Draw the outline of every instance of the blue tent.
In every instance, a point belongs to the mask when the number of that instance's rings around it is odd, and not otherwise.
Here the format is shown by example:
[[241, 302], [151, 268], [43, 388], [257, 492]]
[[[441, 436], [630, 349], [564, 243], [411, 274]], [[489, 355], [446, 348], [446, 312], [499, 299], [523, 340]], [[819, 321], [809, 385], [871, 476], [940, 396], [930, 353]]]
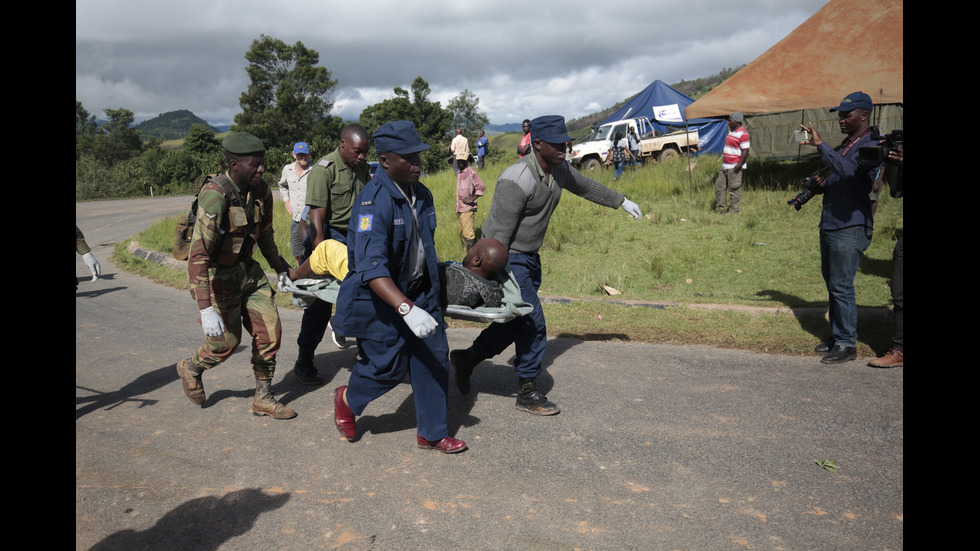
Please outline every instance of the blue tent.
[[[682, 118], [687, 106], [694, 103], [693, 99], [669, 86], [660, 80], [656, 80], [604, 121], [600, 125], [620, 120], [642, 116], [647, 117], [658, 132], [665, 133], [685, 128], [684, 122], [670, 122], [657, 120], [654, 108], [663, 106], [676, 105]], [[726, 121], [715, 119], [691, 119], [686, 121], [689, 129], [699, 131], [699, 152], [721, 154], [728, 131]]]

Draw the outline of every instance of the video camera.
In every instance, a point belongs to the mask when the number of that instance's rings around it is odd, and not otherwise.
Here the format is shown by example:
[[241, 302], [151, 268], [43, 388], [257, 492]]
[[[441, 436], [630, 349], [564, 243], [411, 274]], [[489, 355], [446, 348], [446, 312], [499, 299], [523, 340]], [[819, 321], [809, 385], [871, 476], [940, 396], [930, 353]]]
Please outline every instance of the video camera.
[[787, 201], [787, 204], [794, 206], [797, 211], [801, 210], [801, 207], [816, 195], [824, 192], [823, 186], [820, 183], [815, 174], [802, 181], [803, 189], [795, 197]]
[[873, 127], [870, 139], [877, 145], [861, 147], [858, 152], [858, 162], [863, 165], [869, 165], [876, 166], [882, 164], [887, 160], [889, 152], [897, 149], [903, 146], [903, 130], [895, 130], [884, 136], [879, 135], [877, 128]]
[[[879, 135], [877, 128], [873, 126], [870, 138], [877, 145], [858, 148], [858, 160], [860, 164], [865, 165], [877, 166], [887, 162], [890, 153], [903, 147], [903, 130], [895, 130], [884, 136]], [[887, 173], [887, 178], [890, 183], [890, 195], [898, 199], [904, 195], [903, 174], [902, 168], [893, 164], [887, 164], [884, 168]]]

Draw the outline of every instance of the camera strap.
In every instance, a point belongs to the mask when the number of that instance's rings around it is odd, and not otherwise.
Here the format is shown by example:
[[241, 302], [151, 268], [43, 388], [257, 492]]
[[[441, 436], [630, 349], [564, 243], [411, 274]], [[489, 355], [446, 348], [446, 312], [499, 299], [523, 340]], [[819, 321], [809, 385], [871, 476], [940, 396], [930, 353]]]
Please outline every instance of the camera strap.
[[839, 151], [841, 155], [846, 157], [848, 152], [865, 134], [869, 134], [873, 128], [869, 125], [868, 127], [855, 136], [845, 143], [842, 143]]

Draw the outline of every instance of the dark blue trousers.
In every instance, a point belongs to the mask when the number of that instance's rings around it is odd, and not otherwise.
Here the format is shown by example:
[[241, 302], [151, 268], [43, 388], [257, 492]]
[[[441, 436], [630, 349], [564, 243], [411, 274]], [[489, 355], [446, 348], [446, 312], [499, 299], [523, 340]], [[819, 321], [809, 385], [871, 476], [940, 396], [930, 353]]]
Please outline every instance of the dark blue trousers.
[[506, 323], [493, 323], [482, 331], [474, 343], [474, 350], [481, 359], [487, 359], [502, 353], [510, 344], [514, 344], [516, 353], [515, 370], [517, 376], [527, 378], [535, 377], [539, 375], [546, 346], [547, 333], [545, 320], [542, 307], [538, 298], [538, 292], [541, 282], [541, 263], [539, 254], [509, 253], [510, 267], [521, 290], [522, 299], [533, 306], [533, 310], [527, 315], [516, 318]]
[[448, 373], [448, 346], [444, 321], [439, 313], [438, 298], [431, 290], [417, 297], [409, 296], [415, 305], [425, 309], [434, 315], [439, 323], [434, 334], [424, 339], [418, 339], [404, 323], [398, 327], [398, 340], [392, 345], [369, 339], [358, 339], [360, 358], [353, 368], [346, 394], [349, 407], [355, 416], [359, 416], [370, 402], [391, 390], [403, 380], [406, 374], [410, 376], [417, 419], [418, 434], [427, 440], [438, 441], [448, 436], [447, 417]]

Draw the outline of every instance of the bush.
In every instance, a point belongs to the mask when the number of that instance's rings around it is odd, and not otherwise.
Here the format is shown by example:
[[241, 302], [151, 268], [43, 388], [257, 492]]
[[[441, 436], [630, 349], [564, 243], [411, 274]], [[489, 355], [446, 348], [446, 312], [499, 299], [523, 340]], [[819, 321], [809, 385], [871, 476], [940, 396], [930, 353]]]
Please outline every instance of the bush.
[[84, 155], [76, 163], [76, 201], [106, 198], [123, 198], [149, 195], [149, 188], [147, 179], [142, 166], [138, 158], [120, 162], [110, 167], [90, 156]]

